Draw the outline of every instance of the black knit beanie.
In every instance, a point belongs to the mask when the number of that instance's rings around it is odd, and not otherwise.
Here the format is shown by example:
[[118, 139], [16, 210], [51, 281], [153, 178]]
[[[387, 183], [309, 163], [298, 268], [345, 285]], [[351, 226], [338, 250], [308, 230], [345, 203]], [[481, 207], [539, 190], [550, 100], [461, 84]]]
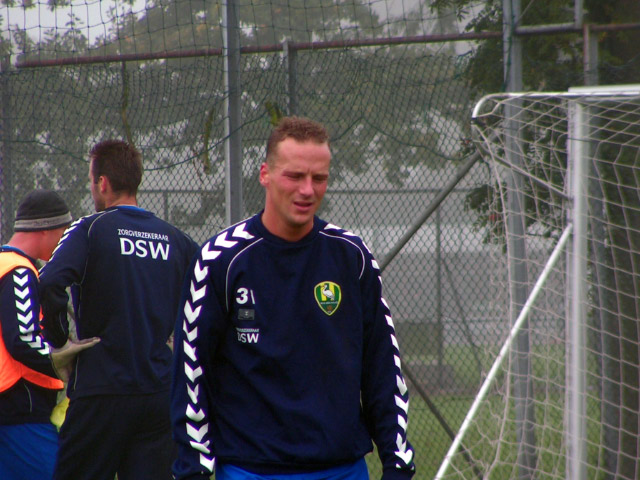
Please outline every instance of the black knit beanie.
[[29, 232], [47, 230], [51, 230], [68, 225], [72, 222], [72, 218], [69, 209], [61, 196], [54, 191], [39, 189], [31, 192], [24, 197], [18, 207], [14, 227], [14, 231], [19, 232]]

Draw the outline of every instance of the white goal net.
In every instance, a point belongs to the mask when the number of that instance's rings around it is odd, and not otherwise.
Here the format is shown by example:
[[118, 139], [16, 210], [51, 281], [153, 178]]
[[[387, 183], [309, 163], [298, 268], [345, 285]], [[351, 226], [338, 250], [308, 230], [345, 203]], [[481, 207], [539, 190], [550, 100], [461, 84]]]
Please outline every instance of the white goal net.
[[474, 207], [481, 215], [486, 241], [495, 244], [495, 271], [504, 273], [489, 279], [506, 295], [495, 299], [494, 309], [507, 325], [496, 333], [496, 342], [482, 347], [487, 366], [483, 383], [436, 477], [450, 479], [638, 479], [640, 474], [640, 85], [614, 88], [577, 89], [564, 93], [495, 94], [483, 98], [476, 106], [473, 119], [474, 141], [493, 174], [490, 184], [478, 188]]

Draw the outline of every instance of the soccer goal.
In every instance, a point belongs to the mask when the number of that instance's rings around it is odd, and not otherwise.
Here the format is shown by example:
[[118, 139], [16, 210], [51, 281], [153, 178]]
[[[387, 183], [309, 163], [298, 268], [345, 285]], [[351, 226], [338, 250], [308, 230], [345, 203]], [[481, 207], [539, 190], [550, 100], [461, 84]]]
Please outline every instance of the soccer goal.
[[506, 295], [493, 308], [507, 325], [496, 334], [497, 342], [482, 347], [488, 365], [482, 384], [435, 478], [440, 479], [637, 479], [640, 474], [640, 85], [582, 88], [560, 93], [511, 93], [490, 95], [480, 99], [473, 112], [474, 141], [492, 172], [492, 181], [486, 186], [483, 211], [486, 216], [487, 241], [494, 244], [496, 272], [488, 281], [495, 282]]

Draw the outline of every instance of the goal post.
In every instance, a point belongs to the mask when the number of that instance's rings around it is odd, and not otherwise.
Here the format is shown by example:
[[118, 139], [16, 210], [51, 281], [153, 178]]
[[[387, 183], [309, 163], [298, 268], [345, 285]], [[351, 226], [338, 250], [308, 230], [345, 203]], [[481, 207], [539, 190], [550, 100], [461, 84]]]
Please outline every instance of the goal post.
[[435, 478], [479, 478], [536, 478], [560, 479], [611, 478], [634, 480], [640, 477], [640, 203], [640, 85], [578, 88], [565, 92], [506, 93], [486, 96], [477, 103], [473, 113], [474, 142], [492, 173], [490, 184], [482, 186], [487, 195], [476, 213], [484, 217], [485, 241], [494, 245], [493, 261], [499, 266], [490, 279], [507, 297], [495, 299], [492, 310], [499, 315], [503, 326], [496, 334], [497, 341], [483, 346], [484, 357], [491, 360], [482, 385]]

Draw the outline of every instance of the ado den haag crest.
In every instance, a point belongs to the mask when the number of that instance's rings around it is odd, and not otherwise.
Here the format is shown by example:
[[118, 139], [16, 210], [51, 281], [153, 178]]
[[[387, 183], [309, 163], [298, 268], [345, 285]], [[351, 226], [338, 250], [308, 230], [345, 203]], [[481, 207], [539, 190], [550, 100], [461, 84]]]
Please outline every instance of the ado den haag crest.
[[314, 289], [314, 296], [319, 306], [325, 314], [332, 315], [339, 307], [341, 300], [341, 290], [340, 286], [333, 282], [329, 281], [323, 281], [316, 285]]

